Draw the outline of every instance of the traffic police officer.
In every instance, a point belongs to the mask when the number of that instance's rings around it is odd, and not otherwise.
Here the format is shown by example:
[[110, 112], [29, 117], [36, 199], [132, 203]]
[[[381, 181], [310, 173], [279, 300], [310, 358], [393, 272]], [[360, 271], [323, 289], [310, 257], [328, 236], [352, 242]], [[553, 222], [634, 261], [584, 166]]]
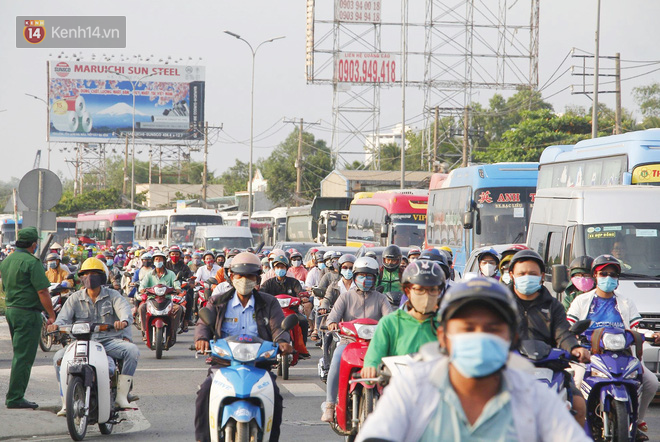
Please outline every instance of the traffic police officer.
[[9, 326], [14, 352], [6, 401], [7, 408], [37, 408], [38, 404], [26, 400], [24, 396], [29, 380], [32, 366], [34, 362], [41, 333], [42, 325], [41, 311], [45, 310], [48, 314], [48, 324], [54, 323], [56, 316], [52, 306], [48, 288], [50, 284], [41, 262], [33, 255], [37, 247], [38, 235], [37, 228], [29, 227], [19, 230], [16, 245], [16, 251], [10, 255], [0, 263], [0, 273], [2, 277], [2, 283], [6, 296], [6, 318]]

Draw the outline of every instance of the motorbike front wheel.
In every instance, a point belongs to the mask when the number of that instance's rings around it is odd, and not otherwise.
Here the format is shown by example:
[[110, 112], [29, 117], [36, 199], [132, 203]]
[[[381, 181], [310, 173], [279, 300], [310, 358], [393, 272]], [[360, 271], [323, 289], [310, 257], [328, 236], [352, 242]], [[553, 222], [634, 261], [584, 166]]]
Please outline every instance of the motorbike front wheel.
[[610, 433], [612, 436], [612, 441], [617, 442], [628, 441], [629, 420], [629, 416], [624, 403], [613, 399], [611, 403], [610, 422]]
[[39, 342], [39, 345], [42, 351], [49, 352], [52, 346], [53, 342], [53, 335], [47, 334], [47, 323], [43, 321], [42, 325], [41, 334]]
[[156, 340], [155, 344], [156, 358], [161, 360], [162, 356], [163, 348], [164, 344], [163, 337], [164, 329], [162, 328], [158, 328], [156, 334]]
[[101, 433], [101, 434], [108, 435], [112, 433], [113, 428], [113, 424], [111, 423], [106, 423], [102, 424], [99, 424], [99, 429]]
[[289, 368], [290, 366], [289, 355], [282, 355], [282, 359], [281, 363], [282, 367], [282, 379], [284, 380], [288, 380], [289, 378]]
[[88, 423], [88, 416], [85, 415], [86, 405], [85, 401], [86, 395], [86, 389], [82, 379], [76, 376], [72, 376], [69, 380], [66, 396], [66, 407], [67, 411], [66, 415], [68, 431], [72, 439], [76, 441], [82, 441], [86, 434]]

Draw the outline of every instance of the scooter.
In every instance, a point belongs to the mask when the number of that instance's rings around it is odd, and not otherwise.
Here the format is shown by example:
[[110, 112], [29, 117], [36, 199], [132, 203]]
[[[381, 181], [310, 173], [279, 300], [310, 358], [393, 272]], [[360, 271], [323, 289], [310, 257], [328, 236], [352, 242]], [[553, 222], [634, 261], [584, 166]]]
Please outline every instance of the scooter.
[[198, 282], [194, 287], [194, 297], [196, 305], [196, 310], [194, 313], [196, 322], [198, 317], [198, 313], [200, 309], [205, 307], [210, 299], [213, 291], [214, 286], [218, 284], [216, 278], [210, 278], [204, 282]]
[[[214, 340], [210, 341], [210, 350], [212, 357], [230, 361], [231, 366], [218, 368], [214, 373], [209, 398], [209, 419], [211, 442], [251, 441], [260, 442], [269, 440], [271, 431], [274, 411], [274, 390], [272, 380], [267, 370], [256, 367], [257, 363], [277, 363], [278, 345], [250, 335], [231, 336], [221, 339], [216, 335]], [[202, 308], [199, 312], [200, 319], [213, 330], [215, 330], [215, 317], [208, 309]], [[283, 331], [288, 331], [298, 324], [297, 315], [289, 315], [283, 321], [281, 327]]]
[[60, 332], [72, 335], [76, 340], [67, 347], [61, 362], [61, 369], [66, 371], [61, 376], [62, 390], [65, 394], [67, 427], [71, 438], [76, 441], [84, 440], [89, 425], [98, 424], [101, 433], [105, 435], [112, 433], [114, 424], [118, 423], [118, 411], [115, 407], [119, 372], [117, 361], [107, 356], [103, 345], [91, 339], [92, 333], [96, 333], [115, 329], [112, 325], [84, 322], [79, 322], [58, 328]]
[[360, 428], [364, 423], [367, 417], [372, 411], [378, 396], [376, 384], [360, 379], [360, 372], [364, 364], [364, 359], [370, 341], [373, 337], [378, 322], [372, 319], [357, 319], [349, 322], [340, 322], [339, 327], [341, 336], [353, 340], [346, 347], [341, 357], [338, 400], [335, 409], [336, 413], [335, 420], [331, 425], [332, 429], [339, 435], [345, 436], [347, 442], [351, 442], [355, 440]]
[[[320, 338], [322, 352], [322, 356], [319, 359], [317, 366], [319, 377], [325, 383], [327, 383], [327, 379], [331, 362], [335, 349], [341, 338], [339, 333], [329, 331], [326, 325], [323, 322], [319, 329], [321, 333]], [[327, 313], [319, 316], [323, 317], [327, 317]]]
[[[59, 333], [47, 333], [47, 325], [48, 315], [44, 312], [42, 312], [42, 319], [43, 319], [39, 345], [42, 351], [49, 352], [53, 344], [57, 344], [59, 343], [65, 346], [71, 341], [68, 335]], [[48, 288], [55, 315], [58, 316], [66, 299], [63, 299], [62, 291], [69, 290], [72, 288], [68, 287], [64, 287], [59, 283], [51, 283], [50, 287]]]
[[[295, 350], [297, 342], [303, 334], [299, 329], [299, 320], [293, 328], [291, 335], [292, 346], [294, 347], [293, 354], [285, 355], [278, 354], [277, 375], [282, 377], [283, 380], [289, 380], [289, 370], [290, 366], [294, 366], [298, 363], [299, 355], [298, 351]], [[278, 300], [285, 316], [285, 317], [294, 316], [297, 318], [298, 308], [302, 301], [297, 297], [286, 295], [278, 295], [274, 297]]]
[[[147, 289], [143, 296], [147, 305], [145, 323], [146, 343], [147, 347], [156, 351], [156, 358], [161, 359], [163, 350], [169, 350], [174, 344], [172, 336], [177, 331], [172, 329], [172, 316], [174, 303], [171, 295], [175, 292], [175, 290], [162, 284], [159, 284], [155, 286]], [[183, 301], [185, 305], [185, 296], [183, 296]]]

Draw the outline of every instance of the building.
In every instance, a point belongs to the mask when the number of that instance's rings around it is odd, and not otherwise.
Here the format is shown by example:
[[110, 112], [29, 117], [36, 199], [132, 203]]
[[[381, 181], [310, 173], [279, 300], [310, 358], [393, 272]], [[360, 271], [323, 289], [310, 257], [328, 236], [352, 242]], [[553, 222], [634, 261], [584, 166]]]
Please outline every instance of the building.
[[[268, 181], [264, 179], [262, 174], [259, 169], [256, 169], [252, 181], [253, 205], [252, 211], [267, 211], [273, 208], [274, 204], [267, 198], [266, 193]], [[247, 190], [235, 193], [239, 211], [248, 211], [249, 201], [249, 193]]]
[[[382, 145], [395, 144], [399, 146], [401, 145], [401, 136], [402, 138], [401, 124], [396, 124], [390, 133], [382, 133], [367, 135], [364, 148], [365, 154], [364, 164], [370, 166], [375, 160], [376, 162], [375, 166], [380, 166], [377, 162], [378, 151]], [[406, 139], [405, 149], [407, 150], [410, 145], [409, 140]], [[413, 129], [406, 125], [406, 134]]]
[[[174, 207], [177, 200], [183, 200], [200, 199], [202, 192], [202, 184], [136, 184], [136, 194], [145, 193], [146, 197], [145, 205], [151, 210], [161, 208]], [[216, 198], [224, 196], [224, 189], [223, 185], [217, 184], [209, 184], [207, 187], [207, 198]]]
[[[394, 189], [400, 188], [401, 171], [357, 170], [334, 170], [321, 181], [321, 197], [352, 197], [358, 192], [367, 192]], [[404, 186], [406, 188], [415, 188], [428, 189], [431, 172], [419, 171], [406, 172]]]

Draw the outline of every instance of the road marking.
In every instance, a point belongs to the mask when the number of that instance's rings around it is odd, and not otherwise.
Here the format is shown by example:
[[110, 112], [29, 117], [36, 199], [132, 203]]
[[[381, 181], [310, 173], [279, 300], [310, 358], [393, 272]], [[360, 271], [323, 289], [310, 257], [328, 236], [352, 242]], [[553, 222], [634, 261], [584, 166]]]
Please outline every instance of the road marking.
[[287, 383], [285, 384], [281, 384], [280, 387], [286, 390], [293, 395], [297, 397], [322, 397], [326, 396], [325, 391], [315, 383]]
[[318, 371], [318, 367], [290, 367], [290, 370], [303, 371], [312, 371], [316, 372]]
[[[119, 419], [127, 419], [115, 426], [117, 434], [132, 433], [147, 430], [151, 426], [150, 422], [146, 419], [139, 409], [134, 410], [120, 411], [119, 414]], [[124, 425], [128, 423], [133, 425], [129, 428], [124, 431]]]

